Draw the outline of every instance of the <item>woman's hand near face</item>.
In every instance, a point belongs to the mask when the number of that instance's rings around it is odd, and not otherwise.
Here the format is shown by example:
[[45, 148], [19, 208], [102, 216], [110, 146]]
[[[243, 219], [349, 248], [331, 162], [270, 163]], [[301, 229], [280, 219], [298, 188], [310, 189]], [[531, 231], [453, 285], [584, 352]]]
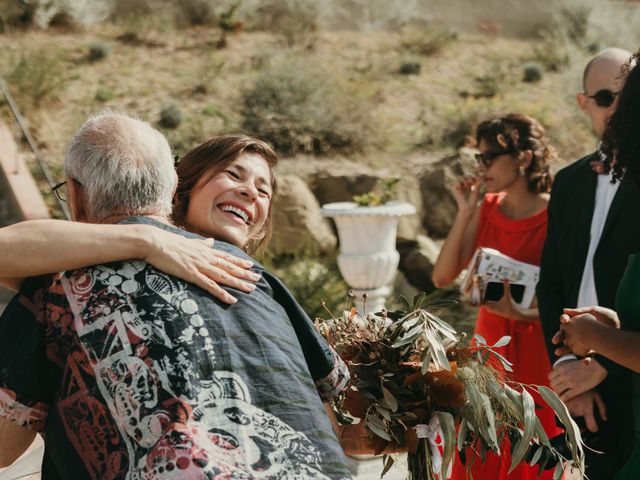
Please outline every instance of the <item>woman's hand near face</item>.
[[225, 303], [232, 304], [238, 300], [220, 286], [222, 285], [246, 292], [251, 292], [256, 288], [253, 283], [259, 280], [260, 276], [250, 270], [252, 263], [225, 252], [212, 248], [214, 240], [210, 239], [203, 240], [183, 237], [179, 235], [155, 228], [150, 232], [151, 248], [143, 260], [164, 272], [198, 286]]
[[481, 180], [480, 177], [465, 176], [460, 178], [459, 180], [450, 187], [452, 193], [457, 204], [458, 210], [461, 213], [473, 212], [478, 203]]

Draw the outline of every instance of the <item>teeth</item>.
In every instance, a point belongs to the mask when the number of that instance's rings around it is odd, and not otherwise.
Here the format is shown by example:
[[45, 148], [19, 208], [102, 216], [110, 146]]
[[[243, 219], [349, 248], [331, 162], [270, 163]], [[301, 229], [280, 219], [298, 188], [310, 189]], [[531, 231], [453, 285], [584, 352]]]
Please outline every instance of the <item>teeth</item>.
[[245, 223], [248, 223], [249, 219], [249, 218], [246, 212], [239, 208], [229, 205], [224, 205], [220, 208], [224, 211], [232, 212], [233, 213], [237, 215], [244, 220]]

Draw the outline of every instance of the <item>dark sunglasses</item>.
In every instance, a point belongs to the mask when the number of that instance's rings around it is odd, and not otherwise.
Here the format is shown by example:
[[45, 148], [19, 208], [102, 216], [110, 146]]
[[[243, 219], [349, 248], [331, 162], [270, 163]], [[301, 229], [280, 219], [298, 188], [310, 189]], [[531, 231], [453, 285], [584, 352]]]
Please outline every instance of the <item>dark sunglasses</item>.
[[497, 157], [504, 155], [511, 155], [517, 152], [513, 150], [502, 150], [504, 151], [486, 152], [480, 152], [475, 154], [475, 158], [478, 164], [482, 164], [487, 168], [491, 166]]
[[68, 198], [68, 196], [67, 198], [66, 180], [55, 185], [52, 189], [53, 192], [61, 201], [66, 202]]
[[595, 101], [596, 105], [603, 108], [607, 108], [611, 106], [614, 102], [618, 93], [607, 89], [600, 89], [595, 94], [591, 95], [587, 95], [587, 97], [592, 99]]

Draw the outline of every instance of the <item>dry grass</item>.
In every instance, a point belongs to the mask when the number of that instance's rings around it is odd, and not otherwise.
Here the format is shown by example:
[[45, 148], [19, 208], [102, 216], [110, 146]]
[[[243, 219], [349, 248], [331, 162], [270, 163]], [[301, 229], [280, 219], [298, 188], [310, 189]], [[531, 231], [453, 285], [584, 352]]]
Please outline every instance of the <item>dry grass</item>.
[[[0, 73], [11, 74], [22, 57], [40, 53], [62, 52], [60, 63], [64, 85], [46, 103], [27, 112], [29, 123], [45, 154], [55, 163], [61, 163], [67, 141], [75, 129], [91, 114], [106, 108], [126, 111], [155, 123], [163, 107], [174, 102], [182, 107], [183, 121], [176, 129], [164, 131], [179, 153], [214, 134], [241, 130], [241, 95], [280, 57], [302, 56], [357, 100], [367, 102], [367, 110], [381, 129], [371, 150], [350, 155], [351, 160], [376, 165], [392, 165], [411, 174], [414, 164], [426, 156], [432, 157], [450, 153], [477, 120], [495, 114], [518, 111], [533, 115], [542, 121], [559, 150], [563, 162], [576, 158], [593, 148], [595, 141], [575, 104], [574, 93], [579, 86], [582, 67], [589, 54], [575, 50], [572, 64], [559, 72], [547, 72], [539, 83], [522, 83], [522, 66], [534, 56], [535, 42], [520, 40], [464, 35], [448, 43], [434, 56], [418, 55], [422, 67], [420, 75], [403, 76], [398, 73], [401, 62], [406, 58], [401, 31], [383, 35], [361, 32], [318, 32], [313, 50], [284, 47], [278, 36], [267, 32], [242, 32], [228, 35], [226, 49], [216, 48], [220, 30], [212, 26], [166, 31], [146, 30], [133, 44], [117, 40], [125, 31], [122, 26], [104, 25], [80, 32], [26, 31], [0, 36]], [[101, 62], [85, 62], [88, 46], [96, 42], [111, 44], [111, 52]], [[476, 98], [479, 82], [494, 93], [492, 97]], [[1, 107], [0, 114], [6, 115], [6, 107]]]

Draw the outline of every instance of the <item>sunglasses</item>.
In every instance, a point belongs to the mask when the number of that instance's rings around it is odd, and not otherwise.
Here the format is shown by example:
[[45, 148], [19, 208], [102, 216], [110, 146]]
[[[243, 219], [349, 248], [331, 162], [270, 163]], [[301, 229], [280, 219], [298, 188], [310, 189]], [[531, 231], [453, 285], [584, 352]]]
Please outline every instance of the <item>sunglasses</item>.
[[488, 168], [492, 165], [496, 158], [502, 155], [510, 155], [518, 152], [511, 150], [502, 150], [504, 151], [486, 152], [480, 152], [475, 154], [475, 158], [478, 164], [481, 164]]
[[61, 201], [66, 202], [68, 198], [67, 190], [66, 186], [67, 182], [63, 181], [55, 185], [52, 189], [53, 192]]
[[593, 99], [598, 107], [607, 108], [611, 106], [614, 102], [618, 93], [607, 89], [600, 89], [595, 94], [591, 95], [587, 95], [587, 97]]

